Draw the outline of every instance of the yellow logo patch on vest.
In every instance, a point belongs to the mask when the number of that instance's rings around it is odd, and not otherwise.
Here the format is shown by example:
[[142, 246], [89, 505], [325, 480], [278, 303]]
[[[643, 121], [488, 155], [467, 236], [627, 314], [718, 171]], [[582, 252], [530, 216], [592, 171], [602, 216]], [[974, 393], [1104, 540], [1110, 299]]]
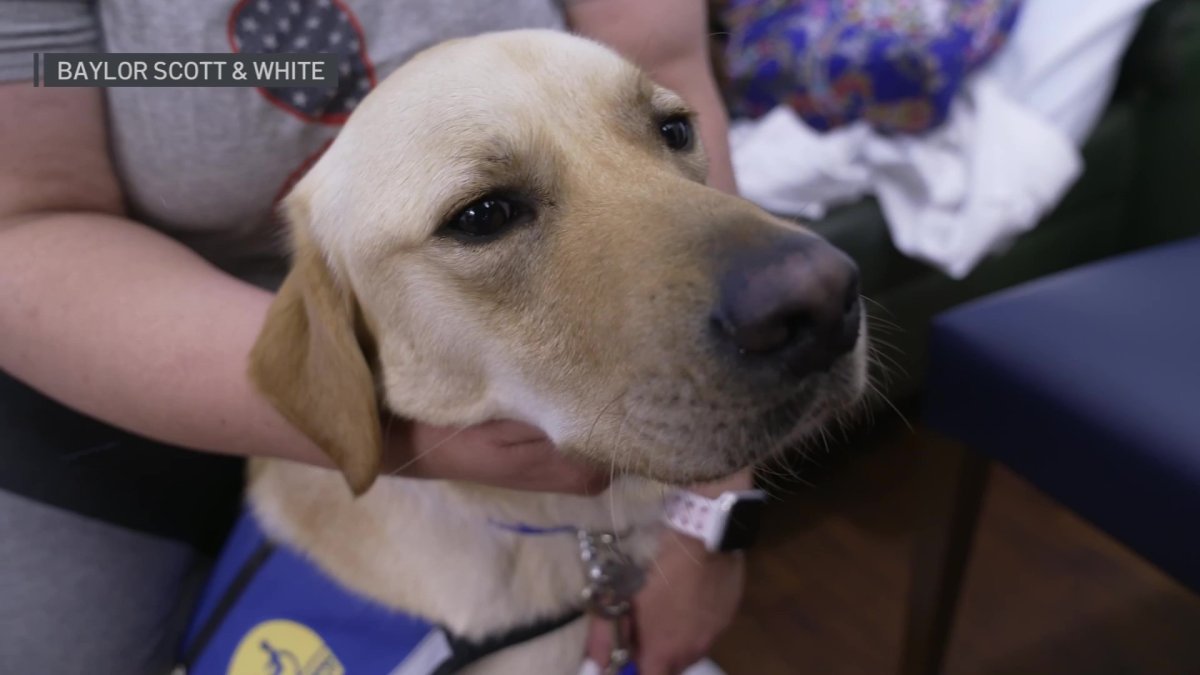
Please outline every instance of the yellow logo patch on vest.
[[302, 624], [287, 620], [273, 620], [260, 623], [247, 633], [239, 643], [229, 664], [227, 675], [345, 675], [345, 668], [317, 633]]

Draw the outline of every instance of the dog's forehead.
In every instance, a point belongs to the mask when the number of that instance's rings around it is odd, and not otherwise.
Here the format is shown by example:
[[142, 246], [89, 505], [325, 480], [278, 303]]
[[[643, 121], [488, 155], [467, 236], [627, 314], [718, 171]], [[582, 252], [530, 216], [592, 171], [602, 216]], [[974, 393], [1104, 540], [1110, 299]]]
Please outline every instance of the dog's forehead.
[[551, 31], [532, 30], [495, 33], [443, 43], [417, 55], [377, 89], [365, 115], [394, 119], [400, 111], [450, 120], [468, 120], [500, 112], [533, 114], [548, 117], [604, 112], [596, 104], [599, 100], [623, 103], [621, 99], [646, 93], [650, 87], [638, 70], [608, 48], [587, 39]]
[[481, 164], [530, 148], [532, 136], [547, 135], [566, 140], [579, 137], [579, 129], [612, 124], [617, 112], [650, 105], [650, 100], [661, 96], [640, 71], [606, 47], [586, 39], [552, 31], [530, 30], [491, 34], [447, 42], [423, 52], [386, 79], [359, 107], [336, 141], [298, 189], [314, 211], [333, 215], [313, 218], [313, 236], [325, 246], [352, 255], [354, 250], [378, 250], [384, 237], [396, 244], [396, 228], [410, 222], [413, 241], [422, 239], [437, 211], [453, 200], [474, 180]]

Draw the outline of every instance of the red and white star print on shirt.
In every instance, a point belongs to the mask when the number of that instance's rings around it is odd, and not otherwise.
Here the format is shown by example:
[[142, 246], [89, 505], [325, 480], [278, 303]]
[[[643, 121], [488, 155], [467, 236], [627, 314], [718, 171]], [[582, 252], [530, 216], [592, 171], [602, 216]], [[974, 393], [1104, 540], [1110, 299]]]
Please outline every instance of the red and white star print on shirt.
[[[307, 122], [335, 125], [343, 124], [360, 101], [376, 85], [374, 69], [367, 54], [366, 42], [358, 20], [342, 0], [240, 0], [234, 7], [228, 20], [227, 35], [233, 53], [253, 54], [332, 53], [341, 55], [337, 89], [306, 87], [282, 88], [258, 88], [259, 93], [277, 107]], [[276, 203], [284, 197], [331, 144], [329, 139], [287, 176], [276, 195]]]
[[231, 49], [236, 53], [261, 54], [314, 53], [332, 53], [341, 55], [339, 82], [337, 89], [308, 87], [257, 89], [272, 103], [306, 121], [342, 125], [356, 106], [375, 84], [374, 69], [367, 55], [365, 40], [359, 22], [342, 0], [239, 0], [229, 18], [227, 31]]

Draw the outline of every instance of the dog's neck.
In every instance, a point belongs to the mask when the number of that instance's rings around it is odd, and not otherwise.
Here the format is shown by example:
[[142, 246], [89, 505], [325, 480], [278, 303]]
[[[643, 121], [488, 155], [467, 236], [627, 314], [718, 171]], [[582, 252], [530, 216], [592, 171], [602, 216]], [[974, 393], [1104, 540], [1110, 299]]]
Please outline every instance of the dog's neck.
[[384, 604], [435, 621], [466, 637], [482, 637], [535, 617], [554, 615], [577, 603], [584, 579], [575, 536], [530, 536], [496, 527], [496, 523], [518, 524], [532, 528], [562, 528], [629, 533], [622, 538], [621, 547], [639, 563], [648, 564], [656, 546], [664, 487], [638, 478], [621, 478], [605, 493], [592, 497], [525, 492], [448, 482], [394, 478], [382, 479], [362, 497], [353, 499], [338, 472], [287, 462], [263, 461], [254, 465], [248, 498], [269, 536], [306, 553], [323, 569], [346, 586]]

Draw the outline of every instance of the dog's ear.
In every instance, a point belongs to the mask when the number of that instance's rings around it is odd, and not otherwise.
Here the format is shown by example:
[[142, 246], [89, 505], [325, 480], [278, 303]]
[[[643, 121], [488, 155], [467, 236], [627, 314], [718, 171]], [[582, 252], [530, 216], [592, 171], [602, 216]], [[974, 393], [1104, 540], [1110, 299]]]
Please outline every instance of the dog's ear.
[[307, 209], [301, 200], [291, 199], [286, 208], [292, 231], [294, 255], [292, 267], [268, 312], [267, 319], [250, 355], [249, 375], [259, 390], [296, 426], [332, 458], [357, 496], [371, 487], [379, 471], [382, 452], [379, 406], [374, 379], [364, 350], [371, 350], [356, 299], [347, 284], [340, 284], [309, 236]]

